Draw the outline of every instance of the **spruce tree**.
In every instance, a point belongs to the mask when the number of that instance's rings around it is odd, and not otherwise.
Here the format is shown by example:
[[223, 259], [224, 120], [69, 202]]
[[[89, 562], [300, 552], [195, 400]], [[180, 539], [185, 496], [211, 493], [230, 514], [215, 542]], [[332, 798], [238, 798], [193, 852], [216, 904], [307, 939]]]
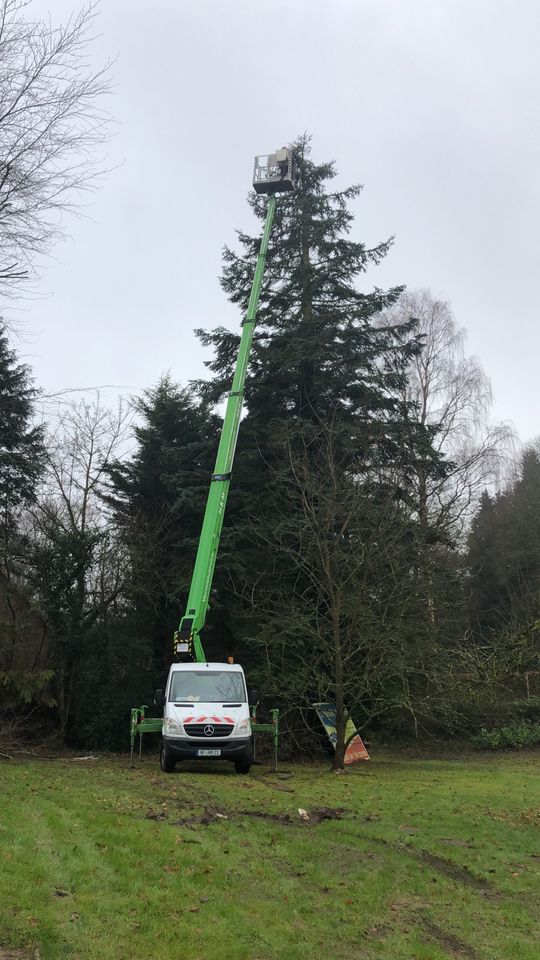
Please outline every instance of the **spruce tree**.
[[217, 419], [187, 390], [181, 389], [166, 376], [155, 386], [133, 402], [140, 422], [134, 428], [136, 448], [130, 460], [117, 463], [109, 470], [110, 488], [106, 499], [120, 528], [130, 556], [131, 574], [127, 590], [132, 606], [134, 627], [152, 652], [156, 682], [171, 661], [173, 633], [184, 610], [217, 442]]
[[485, 493], [472, 523], [468, 546], [468, 563], [470, 574], [470, 609], [471, 625], [476, 634], [486, 637], [505, 628], [520, 629], [540, 618], [540, 455], [533, 445], [522, 454], [519, 477], [508, 489], [494, 498]]
[[[349, 206], [362, 191], [358, 185], [341, 190], [329, 190], [336, 173], [333, 163], [316, 164], [310, 160], [309, 138], [301, 137], [294, 146], [299, 168], [298, 187], [292, 194], [279, 197], [258, 314], [246, 394], [248, 417], [261, 423], [298, 418], [316, 423], [337, 415], [359, 437], [363, 432], [369, 448], [383, 458], [396, 454], [391, 426], [399, 406], [394, 396], [396, 386], [403, 383], [405, 365], [419, 349], [419, 340], [413, 335], [414, 322], [375, 329], [370, 320], [397, 300], [403, 287], [365, 292], [357, 289], [358, 278], [387, 255], [392, 239], [370, 247], [349, 237], [355, 217]], [[225, 246], [222, 285], [230, 300], [246, 310], [260, 240], [239, 231], [240, 254]], [[212, 400], [220, 399], [230, 383], [239, 336], [220, 327], [212, 332], [197, 331], [205, 344], [214, 347], [215, 357], [208, 365], [215, 376], [203, 389]], [[267, 199], [252, 193], [248, 201], [257, 219], [264, 220]], [[370, 429], [373, 420], [386, 423], [378, 432]]]
[[[360, 196], [360, 186], [331, 190], [336, 173], [333, 163], [315, 164], [310, 158], [310, 139], [304, 135], [294, 145], [299, 171], [298, 187], [292, 194], [279, 197], [259, 308], [245, 395], [247, 414], [242, 422], [231, 490], [228, 525], [240, 514], [257, 516], [268, 506], [274, 466], [281, 471], [286, 439], [300, 432], [304, 438], [330, 422], [340, 438], [342, 461], [357, 472], [378, 467], [387, 476], [399, 477], [399, 495], [407, 496], [407, 463], [424, 461], [428, 470], [444, 470], [442, 459], [435, 454], [430, 444], [433, 428], [419, 425], [414, 408], [402, 398], [410, 359], [421, 350], [421, 339], [415, 335], [415, 321], [389, 326], [375, 325], [372, 320], [398, 298], [404, 287], [364, 292], [357, 283], [369, 266], [377, 265], [388, 252], [392, 238], [372, 247], [350, 237], [355, 218], [350, 205]], [[215, 351], [207, 365], [214, 377], [199, 386], [206, 400], [218, 403], [230, 386], [240, 336], [220, 327], [212, 332], [198, 331], [201, 341]], [[259, 240], [239, 231], [240, 254], [225, 247], [222, 285], [230, 300], [246, 311]], [[265, 218], [266, 198], [251, 193], [249, 203], [259, 221]]]
[[37, 487], [43, 464], [43, 438], [41, 428], [33, 423], [33, 410], [36, 394], [28, 367], [20, 363], [10, 346], [5, 326], [0, 323], [0, 550], [0, 584], [4, 600], [2, 604], [3, 614], [0, 618], [0, 671], [3, 675], [5, 689], [0, 699], [0, 709], [6, 705], [6, 690], [12, 690], [16, 702], [24, 703], [34, 696], [38, 702], [49, 675], [38, 668], [43, 666], [35, 638], [34, 614], [22, 589], [22, 562], [26, 549], [19, 534], [19, 516], [22, 509], [35, 500]]
[[[407, 515], [412, 464], [422, 460], [428, 470], [440, 471], [446, 468], [431, 446], [432, 429], [419, 424], [415, 407], [404, 399], [407, 369], [421, 347], [414, 321], [394, 326], [375, 325], [374, 319], [398, 298], [403, 288], [362, 290], [358, 282], [369, 267], [379, 264], [389, 250], [391, 239], [371, 247], [351, 237], [354, 219], [351, 207], [360, 194], [360, 186], [332, 190], [336, 171], [333, 163], [317, 164], [311, 160], [309, 138], [301, 137], [294, 146], [298, 162], [299, 179], [296, 191], [279, 197], [261, 296], [245, 395], [246, 415], [242, 421], [216, 583], [244, 662], [249, 665], [252, 641], [268, 633], [268, 616], [257, 616], [257, 601], [270, 579], [290, 576], [291, 531], [297, 530], [297, 552], [301, 552], [302, 516], [283, 519], [282, 507], [287, 502], [288, 460], [306, 454], [311, 475], [324, 475], [329, 459], [323, 455], [330, 430], [333, 468], [362, 486], [376, 508], [384, 512], [390, 502], [402, 502]], [[214, 378], [199, 386], [205, 399], [217, 403], [230, 386], [239, 337], [220, 327], [212, 332], [198, 331], [203, 343], [214, 348], [214, 358], [207, 364]], [[239, 231], [240, 254], [225, 247], [222, 285], [230, 300], [246, 311], [259, 240]], [[264, 220], [266, 200], [252, 193], [248, 201], [257, 219]], [[288, 630], [286, 609], [276, 611], [275, 633], [284, 637]], [[295, 604], [310, 596], [300, 578], [294, 578]], [[371, 529], [365, 531], [367, 540], [381, 523], [369, 510]], [[238, 593], [256, 600], [251, 612], [238, 599]], [[329, 537], [339, 536], [340, 520], [337, 515]], [[242, 634], [252, 637], [242, 650]], [[303, 656], [311, 656], [308, 644]]]
[[0, 324], [0, 529], [4, 546], [14, 531], [18, 509], [35, 499], [37, 482], [43, 466], [43, 436], [41, 427], [35, 425], [32, 421], [36, 393], [28, 366], [18, 362], [15, 352], [10, 347], [5, 326]]
[[504, 532], [507, 525], [508, 501], [504, 493], [495, 498], [484, 492], [472, 522], [469, 536], [467, 557], [470, 581], [469, 613], [471, 626], [476, 635], [487, 635], [491, 630], [501, 629], [508, 612], [508, 600], [506, 588], [506, 579], [508, 542]]
[[[230, 519], [236, 510], [252, 512], [261, 509], [260, 491], [267, 502], [271, 468], [283, 454], [283, 433], [303, 433], [331, 421], [341, 437], [342, 455], [358, 470], [377, 465], [383, 470], [398, 470], [404, 488], [408, 484], [408, 461], [423, 462], [427, 471], [444, 471], [442, 460], [433, 450], [430, 442], [436, 427], [419, 425], [414, 406], [403, 399], [409, 363], [421, 350], [421, 338], [415, 334], [415, 321], [383, 326], [372, 321], [398, 299], [404, 287], [366, 292], [359, 288], [359, 280], [369, 267], [378, 265], [390, 249], [392, 238], [370, 247], [350, 237], [355, 217], [351, 207], [362, 191], [357, 185], [341, 190], [331, 190], [336, 173], [334, 163], [315, 164], [310, 158], [310, 139], [304, 135], [294, 145], [299, 173], [297, 190], [279, 197], [260, 302], [245, 395], [247, 414], [242, 424], [231, 492]], [[204, 398], [216, 404], [230, 387], [239, 339], [238, 334], [219, 327], [211, 332], [197, 331], [204, 345], [214, 348], [214, 357], [206, 364], [214, 377], [200, 386]], [[246, 311], [259, 240], [239, 231], [240, 254], [225, 246], [222, 285], [230, 300]], [[259, 221], [265, 218], [266, 199], [253, 193], [248, 202]]]

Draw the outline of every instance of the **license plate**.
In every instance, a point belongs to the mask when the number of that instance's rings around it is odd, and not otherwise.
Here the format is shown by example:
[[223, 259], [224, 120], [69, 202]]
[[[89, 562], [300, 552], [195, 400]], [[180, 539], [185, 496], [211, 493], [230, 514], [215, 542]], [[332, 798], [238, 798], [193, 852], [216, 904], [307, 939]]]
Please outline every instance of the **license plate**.
[[221, 749], [197, 749], [197, 757], [217, 757], [221, 756]]

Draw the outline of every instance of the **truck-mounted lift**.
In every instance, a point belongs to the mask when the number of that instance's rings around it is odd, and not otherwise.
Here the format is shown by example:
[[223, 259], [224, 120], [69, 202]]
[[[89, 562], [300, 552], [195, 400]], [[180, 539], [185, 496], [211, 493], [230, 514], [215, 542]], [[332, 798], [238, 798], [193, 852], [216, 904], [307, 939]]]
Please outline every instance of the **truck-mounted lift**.
[[276, 194], [295, 189], [297, 171], [292, 150], [284, 147], [271, 154], [255, 158], [253, 184], [256, 193], [268, 195], [267, 211], [246, 316], [242, 324], [242, 332], [233, 380], [226, 407], [214, 470], [211, 480], [186, 608], [173, 640], [173, 659], [165, 689], [156, 692], [155, 704], [163, 708], [164, 718], [147, 718], [145, 705], [131, 711], [131, 754], [133, 759], [135, 736], [139, 734], [139, 751], [142, 746], [142, 734], [149, 732], [162, 732], [160, 763], [164, 772], [171, 772], [178, 760], [195, 757], [219, 757], [232, 760], [238, 772], [248, 772], [252, 757], [252, 733], [272, 732], [276, 762], [279, 731], [279, 713], [273, 709], [271, 725], [256, 723], [256, 703], [250, 707], [243, 672], [238, 665], [207, 662], [201, 640], [209, 606], [209, 600], [232, 472], [243, 404], [244, 389], [266, 259], [276, 206]]

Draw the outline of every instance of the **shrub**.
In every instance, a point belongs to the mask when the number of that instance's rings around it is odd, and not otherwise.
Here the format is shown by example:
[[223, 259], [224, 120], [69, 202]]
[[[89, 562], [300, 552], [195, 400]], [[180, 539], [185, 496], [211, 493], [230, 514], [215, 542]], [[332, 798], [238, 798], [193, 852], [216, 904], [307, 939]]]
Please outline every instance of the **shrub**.
[[471, 738], [472, 743], [480, 749], [488, 749], [493, 750], [513, 748], [518, 749], [536, 746], [540, 744], [540, 723], [532, 723], [523, 721], [506, 724], [491, 730], [483, 727], [477, 735]]
[[540, 697], [530, 697], [532, 698], [511, 701], [509, 705], [512, 716], [521, 717], [530, 721], [534, 721], [540, 723]]
[[51, 680], [54, 672], [50, 670], [30, 671], [10, 671], [0, 671], [0, 711], [19, 711], [34, 705], [50, 707], [54, 706], [55, 702], [51, 692]]

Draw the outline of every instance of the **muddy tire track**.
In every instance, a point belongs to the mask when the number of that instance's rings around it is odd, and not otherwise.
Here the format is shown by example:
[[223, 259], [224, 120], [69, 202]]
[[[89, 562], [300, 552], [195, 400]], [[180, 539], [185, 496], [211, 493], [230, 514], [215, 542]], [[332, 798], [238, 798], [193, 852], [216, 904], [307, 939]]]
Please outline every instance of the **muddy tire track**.
[[492, 899], [502, 898], [502, 894], [497, 891], [491, 881], [475, 874], [466, 866], [462, 866], [452, 861], [424, 850], [419, 850], [408, 845], [395, 844], [395, 848], [399, 850], [418, 862], [427, 865], [446, 877], [482, 893]]
[[354, 832], [346, 831], [349, 835], [377, 845], [402, 855], [406, 856], [420, 864], [428, 866], [443, 876], [480, 893], [488, 899], [501, 900], [504, 896], [493, 884], [488, 878], [473, 873], [467, 866], [463, 866], [445, 858], [425, 850], [415, 848], [411, 845], [368, 834], [364, 831], [359, 830]]
[[427, 934], [430, 939], [438, 943], [449, 955], [456, 960], [479, 960], [479, 955], [473, 946], [440, 926], [428, 917], [423, 914], [417, 914], [416, 918], [419, 924]]

